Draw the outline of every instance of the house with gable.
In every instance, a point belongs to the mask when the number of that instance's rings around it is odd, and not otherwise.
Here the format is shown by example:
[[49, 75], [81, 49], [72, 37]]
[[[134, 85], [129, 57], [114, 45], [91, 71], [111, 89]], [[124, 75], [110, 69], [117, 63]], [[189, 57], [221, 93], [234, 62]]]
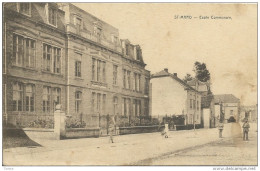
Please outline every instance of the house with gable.
[[216, 116], [217, 117], [221, 116], [220, 115], [220, 110], [222, 106], [222, 111], [224, 114], [224, 118], [226, 122], [230, 117], [234, 116], [233, 117], [237, 120], [235, 121], [239, 121], [239, 117], [240, 111], [239, 112], [240, 104], [240, 99], [239, 99], [232, 94], [221, 94], [217, 95], [214, 95], [215, 102]]
[[165, 69], [159, 72], [152, 75], [150, 81], [151, 85], [151, 115], [154, 117], [158, 116], [173, 115], [185, 115], [185, 124], [201, 124], [201, 94], [194, 88], [190, 86], [182, 80], [178, 78], [177, 73], [172, 73], [174, 74], [169, 73], [167, 67]]
[[201, 122], [204, 128], [213, 128], [216, 126], [215, 121], [216, 123], [215, 110], [215, 105], [214, 96], [210, 90], [210, 83], [208, 82], [204, 82], [200, 81], [197, 79], [192, 79], [192, 80], [187, 82], [188, 86], [189, 85], [200, 92], [202, 96], [201, 99]]

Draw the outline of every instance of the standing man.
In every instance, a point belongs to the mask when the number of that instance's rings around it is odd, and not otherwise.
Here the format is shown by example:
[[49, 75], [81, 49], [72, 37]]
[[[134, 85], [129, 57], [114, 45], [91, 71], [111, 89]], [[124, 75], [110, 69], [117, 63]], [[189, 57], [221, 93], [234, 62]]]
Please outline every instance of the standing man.
[[243, 125], [243, 140], [246, 141], [244, 140], [248, 141], [248, 134], [250, 126], [248, 122], [248, 119], [246, 119]]
[[219, 132], [219, 138], [222, 138], [222, 135], [224, 124], [221, 122], [220, 121], [218, 126]]

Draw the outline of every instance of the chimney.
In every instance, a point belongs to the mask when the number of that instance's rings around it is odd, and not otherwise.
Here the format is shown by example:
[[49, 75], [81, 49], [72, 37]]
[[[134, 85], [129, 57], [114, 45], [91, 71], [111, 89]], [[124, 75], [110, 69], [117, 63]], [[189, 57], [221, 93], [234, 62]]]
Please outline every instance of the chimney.
[[164, 71], [168, 73], [168, 68], [164, 68]]
[[173, 75], [177, 77], [177, 73], [173, 73]]

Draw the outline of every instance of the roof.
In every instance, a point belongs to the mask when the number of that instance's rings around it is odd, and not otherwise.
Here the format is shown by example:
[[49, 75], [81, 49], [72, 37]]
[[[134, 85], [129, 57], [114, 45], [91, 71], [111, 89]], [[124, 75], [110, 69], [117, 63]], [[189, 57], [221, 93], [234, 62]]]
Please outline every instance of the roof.
[[204, 108], [209, 108], [212, 101], [214, 100], [214, 96], [212, 95], [208, 95], [206, 96], [202, 96], [201, 99], [201, 107]]
[[227, 103], [239, 103], [240, 101], [240, 99], [239, 99], [232, 94], [222, 94], [218, 95], [214, 95], [215, 102], [216, 102], [220, 103], [218, 102]]
[[192, 80], [187, 82], [187, 84], [191, 86], [195, 86], [196, 84], [197, 81], [199, 85], [207, 85], [207, 87], [209, 83], [208, 82], [204, 82], [200, 81], [197, 79], [192, 79]]
[[193, 88], [182, 80], [175, 75], [168, 72], [164, 70], [161, 71], [151, 75], [151, 79], [155, 78], [164, 77], [170, 77], [178, 82], [183, 86], [188, 89], [191, 90], [198, 92], [198, 91]]

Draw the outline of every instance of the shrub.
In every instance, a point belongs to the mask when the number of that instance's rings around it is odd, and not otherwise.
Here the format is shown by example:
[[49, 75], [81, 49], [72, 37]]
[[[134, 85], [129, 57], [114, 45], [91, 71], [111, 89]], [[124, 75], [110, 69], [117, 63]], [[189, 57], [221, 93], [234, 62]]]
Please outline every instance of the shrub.
[[68, 118], [65, 120], [66, 124], [66, 128], [85, 128], [86, 127], [86, 123], [84, 121], [80, 121], [79, 119]]
[[35, 120], [29, 123], [28, 126], [28, 127], [33, 128], [45, 128], [50, 129], [54, 128], [54, 121], [50, 119], [45, 120], [43, 119], [38, 119], [36, 120]]
[[228, 119], [228, 123], [235, 122], [236, 122], [236, 119], [232, 116]]

